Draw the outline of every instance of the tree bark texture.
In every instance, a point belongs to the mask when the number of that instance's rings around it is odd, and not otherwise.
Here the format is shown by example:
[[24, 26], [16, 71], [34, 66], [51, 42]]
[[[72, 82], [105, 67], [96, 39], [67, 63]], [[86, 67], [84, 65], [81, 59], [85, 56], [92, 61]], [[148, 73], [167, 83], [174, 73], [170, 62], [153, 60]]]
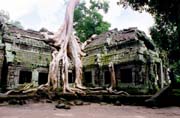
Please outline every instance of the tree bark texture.
[[[82, 86], [82, 62], [81, 58], [86, 54], [82, 51], [87, 44], [91, 42], [91, 39], [81, 44], [78, 38], [73, 33], [73, 18], [75, 6], [79, 3], [79, 0], [70, 0], [67, 6], [66, 11], [64, 22], [63, 24], [55, 34], [50, 36], [46, 33], [43, 34], [48, 41], [49, 45], [53, 47], [52, 57], [52, 61], [50, 62], [49, 69], [48, 81], [46, 85], [51, 86], [52, 86], [53, 90], [56, 90], [58, 86], [58, 79], [59, 81], [61, 77], [63, 81], [63, 91], [64, 93], [68, 91], [74, 93], [74, 91], [83, 92], [79, 89], [84, 89], [86, 88]], [[75, 87], [78, 88], [80, 88], [78, 89], [72, 88], [69, 87], [68, 77], [68, 73], [69, 63], [70, 65], [69, 59], [71, 60], [75, 67]], [[60, 77], [58, 76], [59, 69], [60, 71]]]
[[[79, 44], [77, 39], [73, 34], [73, 16], [75, 7], [79, 2], [79, 0], [70, 0], [67, 6], [66, 11], [64, 22], [62, 26], [59, 29], [54, 35], [55, 36], [51, 36], [51, 46], [53, 46], [55, 48], [52, 54], [52, 60], [50, 63], [49, 68], [49, 72], [48, 81], [47, 85], [52, 85], [54, 91], [58, 86], [58, 81], [61, 77], [63, 81], [63, 92], [64, 92], [68, 91], [73, 92], [71, 88], [69, 87], [68, 78], [68, 73], [69, 63], [71, 63], [68, 60], [69, 57], [74, 64], [75, 66], [75, 76], [76, 74], [75, 84], [76, 86], [82, 88], [82, 81], [81, 83], [82, 77], [82, 65], [81, 58], [84, 54], [82, 51], [81, 45]], [[61, 68], [60, 78], [59, 76], [58, 78], [58, 73]]]
[[109, 64], [109, 68], [110, 74], [111, 84], [109, 88], [108, 89], [109, 93], [110, 91], [111, 93], [116, 86], [115, 72], [114, 67], [114, 65], [111, 61]]

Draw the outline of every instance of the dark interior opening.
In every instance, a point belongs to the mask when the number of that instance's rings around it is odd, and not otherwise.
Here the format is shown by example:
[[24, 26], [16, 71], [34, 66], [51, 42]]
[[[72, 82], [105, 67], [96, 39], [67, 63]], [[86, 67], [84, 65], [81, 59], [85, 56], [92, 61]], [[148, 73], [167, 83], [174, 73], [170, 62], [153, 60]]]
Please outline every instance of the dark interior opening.
[[104, 76], [105, 80], [105, 84], [110, 84], [111, 83], [111, 79], [110, 76], [111, 78], [110, 73], [109, 71], [105, 71]]
[[[161, 78], [160, 80], [161, 76], [161, 67], [160, 63], [157, 63], [157, 66], [155, 66], [156, 69], [155, 70], [157, 71], [158, 77], [159, 78], [158, 81], [158, 86], [161, 87]], [[165, 70], [162, 71], [165, 72]]]
[[73, 77], [73, 76], [72, 72], [69, 72], [68, 75], [68, 79], [69, 83], [74, 83], [75, 81]]
[[20, 73], [19, 84], [30, 83], [31, 83], [32, 76], [32, 72], [30, 71], [20, 71]]
[[48, 80], [48, 73], [41, 73], [43, 72], [39, 73], [38, 84], [39, 85], [46, 84]]
[[132, 69], [121, 69], [121, 74], [120, 72], [121, 78], [121, 82], [124, 83], [132, 83]]
[[91, 72], [85, 72], [84, 75], [85, 79], [85, 83], [89, 84], [92, 83], [92, 76]]
[[1, 92], [2, 92], [6, 91], [7, 83], [8, 67], [8, 64], [6, 62], [6, 57], [3, 63], [3, 66], [1, 72], [1, 76], [0, 74], [1, 78], [0, 83]]

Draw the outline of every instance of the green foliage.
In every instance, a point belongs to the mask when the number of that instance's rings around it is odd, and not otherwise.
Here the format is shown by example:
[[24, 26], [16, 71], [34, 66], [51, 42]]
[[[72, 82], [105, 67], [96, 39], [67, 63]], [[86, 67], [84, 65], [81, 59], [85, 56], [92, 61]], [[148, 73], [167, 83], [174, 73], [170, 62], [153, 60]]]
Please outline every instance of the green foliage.
[[[169, 61], [170, 67], [174, 69], [176, 74], [180, 74], [180, 56], [179, 49], [180, 51], [180, 46], [178, 42], [179, 41], [178, 39], [179, 35], [178, 34], [177, 25], [175, 23], [168, 21], [164, 22], [164, 18], [163, 20], [162, 17], [161, 17], [157, 15], [155, 18], [155, 22], [156, 22], [154, 26], [150, 28], [152, 38], [156, 44], [160, 49], [161, 54], [166, 51], [168, 59], [165, 60], [167, 61], [163, 63], [167, 65], [169, 64], [166, 64], [169, 59]], [[160, 57], [163, 59], [164, 59], [164, 57]], [[166, 55], [165, 53], [164, 55]]]
[[178, 84], [180, 84], [180, 76], [177, 76], [177, 80], [176, 78]]
[[167, 21], [173, 22], [177, 22], [177, 20], [180, 14], [179, 12], [180, 10], [180, 1], [178, 0], [118, 0], [121, 1], [117, 3], [123, 4], [124, 8], [125, 7], [129, 6], [135, 10], [141, 11], [145, 10], [152, 14], [152, 15], [157, 16], [157, 15], [162, 17], [165, 23]]
[[[180, 60], [176, 61], [173, 61], [175, 62], [171, 64], [171, 67], [174, 71], [175, 69], [175, 75], [176, 73], [177, 77], [179, 76], [180, 77]], [[178, 79], [180, 80], [180, 78]]]
[[11, 24], [19, 28], [23, 29], [23, 27], [21, 23], [22, 22], [16, 21], [11, 20], [10, 23]]
[[177, 46], [178, 48], [177, 40], [178, 42], [177, 38], [178, 36], [177, 32], [177, 28], [174, 24], [170, 22], [165, 23], [162, 21], [164, 20], [158, 17], [156, 17], [155, 22], [156, 20], [156, 24], [152, 27], [151, 27], [150, 31], [151, 29], [151, 33], [150, 33], [156, 44], [158, 44], [158, 46], [162, 49], [166, 51], [169, 51], [176, 50]]
[[108, 31], [110, 24], [108, 22], [104, 21], [103, 20], [103, 16], [97, 11], [102, 10], [107, 13], [109, 6], [107, 2], [101, 2], [94, 0], [90, 0], [90, 5], [88, 8], [87, 6], [88, 5], [84, 2], [79, 5], [75, 10], [74, 14], [74, 18], [76, 34], [83, 42], [88, 39], [91, 35], [95, 34], [99, 34], [103, 32]]
[[[162, 18], [156, 17], [156, 23], [152, 28], [151, 26], [151, 31], [150, 35], [151, 33], [152, 38], [156, 44], [157, 44], [160, 49], [160, 50], [162, 53], [165, 52], [167, 53], [167, 56], [169, 60], [171, 65], [176, 65], [177, 61], [180, 60], [180, 53], [178, 53], [179, 51], [179, 47], [180, 49], [178, 42], [178, 37], [177, 26], [170, 22], [168, 22], [164, 23]], [[164, 58], [163, 56], [162, 58]]]

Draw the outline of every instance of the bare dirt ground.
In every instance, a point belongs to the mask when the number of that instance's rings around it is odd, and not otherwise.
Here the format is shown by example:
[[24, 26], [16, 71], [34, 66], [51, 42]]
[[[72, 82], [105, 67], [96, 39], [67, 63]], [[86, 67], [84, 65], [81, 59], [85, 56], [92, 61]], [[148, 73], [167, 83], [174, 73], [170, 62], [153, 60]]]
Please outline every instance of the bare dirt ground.
[[109, 104], [107, 105], [102, 105], [93, 103], [89, 105], [77, 106], [72, 106], [71, 110], [57, 109], [55, 107], [55, 103], [30, 103], [32, 104], [27, 104], [22, 106], [16, 105], [1, 105], [0, 108], [0, 118], [180, 118], [180, 108], [178, 107], [157, 108], [151, 109], [153, 108], [148, 108], [140, 106], [128, 106], [124, 105], [120, 106], [114, 106]]

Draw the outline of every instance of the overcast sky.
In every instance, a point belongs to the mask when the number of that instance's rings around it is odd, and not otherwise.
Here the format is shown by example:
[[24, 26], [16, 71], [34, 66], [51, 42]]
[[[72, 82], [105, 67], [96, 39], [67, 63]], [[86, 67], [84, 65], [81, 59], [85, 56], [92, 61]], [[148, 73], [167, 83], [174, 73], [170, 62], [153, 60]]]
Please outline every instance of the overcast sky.
[[[23, 26], [27, 29], [31, 29], [38, 30], [43, 27], [47, 28], [51, 31], [55, 31], [59, 28], [62, 23], [64, 17], [65, 11], [65, 7], [64, 0], [0, 0], [0, 9], [2, 9], [9, 12], [11, 20], [15, 20], [20, 21]], [[111, 22], [111, 29], [115, 28], [122, 29], [132, 27], [138, 27], [138, 29], [145, 31], [148, 35], [149, 31], [149, 28], [153, 25], [154, 21], [151, 15], [145, 12], [141, 13], [134, 11], [130, 8], [126, 9], [124, 9], [116, 4], [117, 0], [110, 0], [109, 4], [110, 6], [109, 11], [107, 14], [103, 14], [104, 18], [104, 20], [109, 22], [110, 24]]]

